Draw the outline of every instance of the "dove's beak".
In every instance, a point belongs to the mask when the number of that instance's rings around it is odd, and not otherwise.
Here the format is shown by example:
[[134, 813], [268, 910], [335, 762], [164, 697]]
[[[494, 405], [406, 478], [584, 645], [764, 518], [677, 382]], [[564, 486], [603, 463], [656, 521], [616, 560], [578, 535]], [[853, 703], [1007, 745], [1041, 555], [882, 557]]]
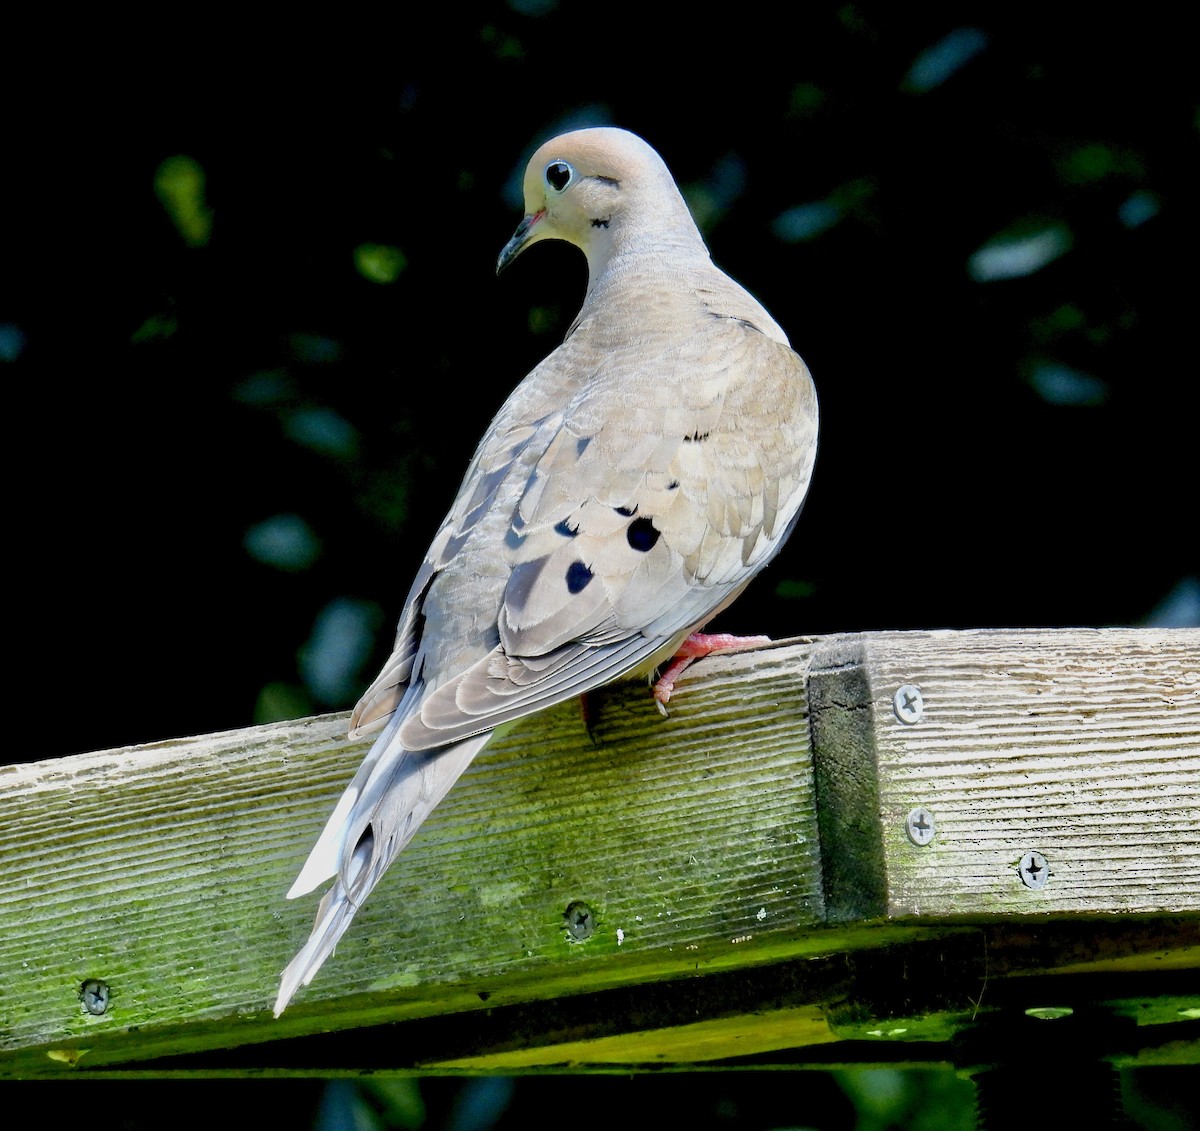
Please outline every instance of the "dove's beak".
[[518, 226], [513, 236], [503, 248], [497, 262], [497, 275], [535, 238], [531, 234], [536, 224], [543, 219], [546, 213], [544, 209], [525, 216]]

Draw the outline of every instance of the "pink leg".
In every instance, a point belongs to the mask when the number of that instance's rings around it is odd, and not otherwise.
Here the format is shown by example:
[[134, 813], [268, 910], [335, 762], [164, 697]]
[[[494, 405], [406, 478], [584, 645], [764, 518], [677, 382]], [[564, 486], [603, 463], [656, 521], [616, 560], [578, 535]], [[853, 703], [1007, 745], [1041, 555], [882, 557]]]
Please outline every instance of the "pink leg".
[[770, 643], [772, 639], [766, 636], [739, 636], [728, 634], [715, 634], [693, 633], [683, 641], [678, 651], [654, 685], [653, 693], [661, 714], [666, 715], [666, 704], [671, 698], [676, 681], [693, 661], [711, 654], [760, 646]]

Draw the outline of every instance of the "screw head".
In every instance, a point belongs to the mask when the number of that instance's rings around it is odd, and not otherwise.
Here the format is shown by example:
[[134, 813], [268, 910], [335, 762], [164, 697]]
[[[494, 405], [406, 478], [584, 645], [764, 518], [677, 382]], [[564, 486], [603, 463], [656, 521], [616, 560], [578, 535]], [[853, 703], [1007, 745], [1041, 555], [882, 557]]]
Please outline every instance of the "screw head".
[[1027, 852], [1021, 858], [1018, 865], [1018, 873], [1023, 884], [1030, 889], [1036, 890], [1044, 887], [1048, 879], [1048, 865], [1044, 856], [1037, 852]]
[[581, 942], [590, 937], [595, 929], [595, 917], [589, 906], [581, 901], [573, 901], [566, 909], [564, 913], [564, 919], [568, 936], [571, 941]]
[[915, 808], [905, 818], [905, 828], [910, 841], [917, 846], [925, 846], [931, 842], [935, 834], [935, 822], [931, 812], [923, 808]]
[[923, 697], [919, 688], [911, 684], [905, 684], [898, 688], [894, 695], [893, 700], [894, 713], [900, 722], [910, 725], [917, 723], [922, 718], [924, 706]]
[[96, 979], [92, 979], [83, 983], [79, 992], [84, 1009], [90, 1014], [99, 1016], [105, 1013], [108, 1007], [110, 992], [106, 982]]

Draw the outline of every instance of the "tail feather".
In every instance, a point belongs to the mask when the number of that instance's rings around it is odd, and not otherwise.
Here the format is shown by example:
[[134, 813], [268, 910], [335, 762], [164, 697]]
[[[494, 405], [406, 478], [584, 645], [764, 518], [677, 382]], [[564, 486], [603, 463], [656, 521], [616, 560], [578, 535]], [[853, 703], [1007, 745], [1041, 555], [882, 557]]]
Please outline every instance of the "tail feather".
[[398, 726], [394, 720], [375, 743], [351, 785], [343, 795], [288, 895], [289, 899], [309, 891], [332, 874], [337, 879], [321, 901], [309, 939], [284, 970], [274, 1012], [278, 1018], [300, 986], [307, 985], [349, 927], [355, 913], [418, 828], [492, 736], [491, 731], [436, 750], [411, 752], [394, 739]]
[[373, 743], [350, 783], [341, 796], [286, 897], [292, 899], [310, 892], [326, 880], [337, 875], [344, 852], [346, 836], [355, 810], [363, 814], [378, 799], [381, 788], [386, 786], [392, 772], [410, 752], [393, 738], [406, 715], [398, 710]]

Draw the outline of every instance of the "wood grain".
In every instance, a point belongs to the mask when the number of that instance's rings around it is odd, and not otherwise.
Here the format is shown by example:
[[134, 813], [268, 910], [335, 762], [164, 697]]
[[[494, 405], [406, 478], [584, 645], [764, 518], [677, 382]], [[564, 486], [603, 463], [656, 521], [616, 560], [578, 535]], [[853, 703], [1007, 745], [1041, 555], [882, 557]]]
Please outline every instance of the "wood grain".
[[[1104, 630], [879, 634], [865, 643], [877, 742], [881, 823], [886, 860], [889, 915], [1038, 914], [1053, 912], [1117, 913], [1200, 910], [1200, 631]], [[920, 687], [925, 711], [915, 726], [899, 722], [891, 705], [895, 689], [906, 683]], [[904, 829], [905, 816], [919, 806], [935, 815], [936, 836], [925, 848], [912, 845]], [[1017, 875], [1020, 858], [1031, 851], [1041, 854], [1050, 869], [1044, 888], [1030, 889]]]
[[[278, 1023], [268, 1016], [280, 969], [307, 935], [316, 900], [282, 897], [365, 748], [344, 738], [345, 717], [325, 717], [19, 766], [0, 771], [0, 977], [0, 1075], [21, 1076], [166, 1065], [179, 1056], [260, 1044], [264, 1067], [278, 1038], [515, 1008], [711, 975], [743, 977], [826, 956], [854, 956], [860, 976], [913, 946], [1005, 925], [1003, 964], [991, 938], [996, 977], [1054, 967], [1136, 972], [1194, 970], [1200, 929], [1200, 631], [1110, 630], [872, 633], [786, 642], [754, 652], [708, 658], [687, 671], [665, 721], [642, 685], [610, 688], [596, 698], [594, 742], [572, 704], [525, 721], [485, 750], [393, 868], [333, 958]], [[615, 1063], [732, 1054], [780, 1048], [786, 1018], [749, 1044], [736, 1010], [715, 1013], [692, 1032], [644, 1007], [627, 1025], [594, 1032], [569, 1056]], [[459, 1040], [446, 1065], [532, 1065], [539, 1055]], [[968, 1024], [986, 967], [987, 945], [970, 944], [953, 1019]], [[906, 682], [922, 689], [924, 712], [912, 726], [896, 718], [891, 697]], [[935, 836], [919, 847], [905, 833], [905, 814], [919, 806], [934, 815]], [[1069, 953], [1046, 954], [1044, 922], [1082, 928]], [[1037, 851], [1049, 865], [1045, 887], [1027, 888], [1017, 871], [1023, 853]], [[106, 983], [109, 1008], [97, 1017], [83, 1009], [79, 990], [90, 978]], [[563, 914], [580, 902], [591, 912], [591, 937], [573, 942]], [[820, 1002], [802, 991], [785, 1004], [809, 1019]], [[817, 1023], [796, 1029], [797, 1044], [828, 1039]], [[1167, 915], [1140, 932], [1130, 915]], [[870, 1006], [854, 1006], [865, 1032], [873, 1032]], [[1173, 1017], [1192, 1007], [1170, 1000], [1158, 1012]]]
[[[1, 778], [0, 968], [7, 986], [0, 1012], [0, 1050], [87, 1042], [93, 1065], [107, 1056], [103, 1037], [114, 1034], [113, 1057], [143, 1056], [288, 1035], [331, 1024], [457, 1011], [769, 959], [773, 940], [822, 921], [821, 894], [801, 645], [714, 659], [696, 667], [668, 720], [661, 719], [645, 686], [622, 686], [600, 695], [592, 742], [573, 703], [520, 725], [486, 749], [406, 851], [324, 971], [278, 1023], [266, 1014], [282, 967], [307, 936], [316, 900], [285, 901], [284, 894], [365, 747], [344, 740], [345, 717], [323, 718], [10, 768]], [[87, 979], [104, 979], [111, 991], [110, 1009], [97, 1018], [82, 1011], [78, 990]], [[569, 941], [563, 913], [577, 900], [591, 908], [596, 930], [584, 943]]]

